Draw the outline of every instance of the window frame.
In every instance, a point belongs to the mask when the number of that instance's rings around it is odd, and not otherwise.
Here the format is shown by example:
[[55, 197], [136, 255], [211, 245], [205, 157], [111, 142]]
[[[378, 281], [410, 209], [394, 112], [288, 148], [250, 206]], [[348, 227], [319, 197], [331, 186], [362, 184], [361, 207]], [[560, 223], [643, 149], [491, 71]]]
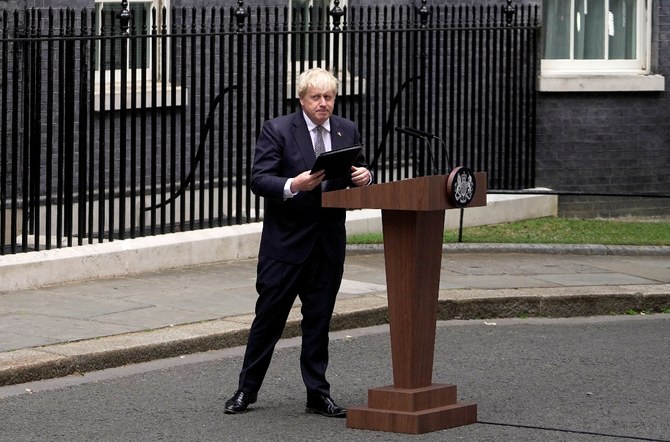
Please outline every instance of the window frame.
[[[603, 26], [605, 32], [602, 36], [603, 44], [604, 58], [592, 59], [574, 59], [575, 21], [575, 0], [570, 0], [570, 38], [569, 51], [572, 58], [562, 59], [550, 59], [542, 58], [542, 71], [547, 71], [559, 73], [564, 72], [580, 72], [584, 73], [603, 72], [633, 72], [639, 74], [649, 73], [649, 49], [651, 42], [650, 24], [651, 20], [651, 7], [645, 8], [646, 0], [636, 0], [637, 5], [636, 16], [637, 27], [636, 36], [636, 57], [629, 59], [608, 59], [608, 50], [607, 25]], [[566, 1], [564, 0], [544, 0], [548, 1]], [[608, 6], [610, 0], [604, 0]]]
[[[162, 7], [166, 7], [167, 20], [168, 26], [170, 18], [168, 5], [170, 0], [128, 0], [128, 3], [149, 3], [147, 30], [147, 35], [150, 36], [152, 31], [151, 14], [152, 9], [156, 8], [156, 17], [157, 23], [162, 23]], [[94, 0], [96, 13], [96, 23], [95, 36], [100, 35], [100, 30], [102, 25], [101, 14], [102, 9], [98, 10], [98, 5], [111, 4], [116, 4], [121, 3], [121, 0]], [[105, 72], [103, 77], [107, 83], [109, 81], [108, 75], [110, 75], [111, 69], [101, 69], [102, 62], [99, 57], [99, 49], [97, 49], [95, 62], [96, 78], [96, 83], [100, 81], [100, 77], [101, 72]], [[151, 78], [152, 71], [151, 70], [153, 56], [151, 44], [147, 46], [147, 54], [146, 67], [142, 68], [135, 68], [138, 74], [143, 69], [146, 73], [147, 78]], [[115, 69], [116, 79], [120, 78], [121, 72], [121, 68]], [[129, 78], [133, 68], [128, 68], [127, 70]], [[161, 55], [160, 45], [156, 54]], [[99, 41], [95, 44], [99, 47]], [[158, 44], [161, 44], [160, 39]], [[135, 16], [133, 20], [137, 19]], [[118, 30], [121, 28], [115, 28]]]
[[[292, 0], [288, 0], [288, 7], [289, 15], [287, 20], [289, 33], [287, 56], [287, 76], [288, 80], [287, 87], [287, 96], [291, 96], [293, 88], [292, 79], [304, 70], [314, 67], [319, 67], [324, 69], [328, 69], [327, 60], [334, 60], [335, 37], [339, 40], [339, 46], [341, 50], [337, 57], [337, 65], [339, 70], [332, 73], [339, 78], [344, 77], [352, 80], [352, 87], [347, 90], [347, 95], [360, 95], [365, 88], [365, 80], [351, 75], [344, 63], [344, 37], [343, 33], [336, 35], [329, 33], [327, 46], [329, 51], [324, 58], [317, 60], [309, 56], [309, 47], [307, 58], [299, 59], [294, 59], [293, 47], [294, 43], [291, 32], [293, 29], [293, 14], [297, 9]], [[322, 7], [323, 17], [320, 18], [326, 21], [328, 31], [333, 30], [333, 25], [330, 12], [335, 6], [334, 0], [306, 0], [301, 3], [306, 3], [305, 10], [310, 11], [319, 11], [318, 7]], [[340, 0], [339, 7], [345, 9], [349, 0]], [[342, 85], [340, 81], [338, 95], [342, 95]], [[317, 16], [316, 24], [320, 23]], [[333, 70], [334, 66], [330, 66], [330, 70]], [[324, 45], [327, 43], [324, 38]]]
[[[102, 13], [105, 4], [112, 4], [116, 5], [122, 2], [119, 0], [95, 0], [95, 9], [96, 13], [95, 26], [96, 26], [95, 35], [99, 36], [103, 25], [102, 20]], [[148, 4], [147, 24], [147, 32], [151, 33], [151, 10], [155, 7], [157, 3], [162, 3], [161, 0], [128, 0], [129, 5], [135, 3], [144, 4]], [[102, 69], [101, 67], [102, 61], [99, 55], [99, 50], [100, 42], [97, 42], [97, 46], [95, 64], [96, 71], [107, 71], [112, 70], [107, 68]], [[146, 69], [150, 68], [151, 64], [152, 54], [151, 52], [152, 48], [148, 46], [147, 51]], [[120, 23], [118, 23], [118, 27], [114, 27], [116, 32], [121, 32]], [[132, 21], [136, 21], [140, 18], [134, 16]], [[119, 73], [121, 69], [114, 69]], [[130, 60], [130, 53], [128, 53], [128, 57]], [[115, 16], [113, 20], [118, 20]], [[127, 69], [131, 70], [132, 68]]]
[[[155, 76], [152, 68], [154, 57], [152, 45], [147, 46], [147, 58], [145, 67], [126, 68], [126, 78], [129, 83], [134, 71], [136, 82], [136, 101], [140, 103], [143, 93], [146, 97], [145, 102], [152, 106], [158, 107], [167, 106], [181, 106], [181, 87], [177, 86], [177, 98], [175, 103], [170, 102], [172, 94], [168, 93], [168, 103], [161, 103], [162, 89], [166, 87], [169, 93], [172, 87], [167, 79], [163, 78], [163, 74], [160, 69], [162, 65], [161, 59], [163, 39], [158, 38], [155, 57], [159, 57], [155, 61], [158, 70], [156, 74], [158, 95], [154, 103], [150, 98], [151, 90], [142, 91], [140, 85], [142, 73], [147, 81], [151, 81]], [[95, 90], [94, 111], [101, 111], [101, 96], [104, 91], [105, 98], [105, 110], [119, 109], [121, 105], [121, 87], [122, 68], [114, 69], [115, 86], [113, 100], [110, 92], [111, 88], [112, 69], [101, 69], [101, 61], [97, 52], [96, 54], [95, 65]], [[156, 28], [162, 26], [163, 20], [163, 11], [166, 15], [165, 20], [168, 30], [171, 22], [169, 0], [128, 0], [128, 3], [149, 3], [147, 21], [147, 36], [151, 37], [153, 29], [152, 10], [156, 9]], [[122, 0], [95, 0], [96, 16], [96, 35], [100, 34], [101, 16], [98, 8], [98, 4], [118, 4]], [[128, 106], [131, 101], [130, 92], [126, 93], [126, 102]], [[167, 51], [171, 51], [169, 39], [167, 39]], [[170, 72], [169, 65], [166, 72]], [[167, 61], [169, 64], [170, 56]]]
[[[565, 59], [544, 59], [544, 47], [546, 36], [543, 36], [542, 47], [543, 52], [540, 62], [540, 75], [538, 83], [538, 91], [626, 91], [665, 90], [664, 76], [651, 74], [651, 65], [653, 0], [636, 0], [637, 7], [636, 44], [636, 58], [627, 60], [615, 59], [609, 60], [605, 58], [585, 60]], [[570, 55], [574, 54], [574, 32], [575, 0], [570, 0]], [[607, 25], [603, 39], [607, 41]], [[605, 44], [604, 52], [607, 57], [607, 44]], [[543, 11], [546, 6], [546, 2], [552, 0], [544, 0]]]
[[[325, 20], [325, 22], [319, 21], [319, 17], [315, 17], [316, 24], [325, 23], [328, 25], [328, 30], [332, 30], [332, 24], [330, 20], [330, 12], [335, 5], [333, 0], [306, 0], [302, 2], [306, 4], [303, 8], [309, 13], [315, 14], [319, 12], [324, 13], [320, 20]], [[290, 74], [293, 70], [300, 72], [305, 65], [310, 66], [315, 63], [320, 67], [325, 68], [326, 59], [314, 60], [309, 55], [304, 59], [298, 59], [293, 52], [294, 42], [291, 34], [289, 34], [288, 51], [287, 57], [289, 64], [288, 69]], [[339, 46], [343, 48], [343, 35], [336, 36], [329, 34], [329, 43], [327, 46], [325, 38], [323, 44], [329, 48], [329, 54], [323, 54], [329, 59], [333, 59], [334, 38], [340, 39]], [[288, 25], [289, 33], [293, 31], [294, 20], [293, 13], [299, 9], [295, 5], [293, 0], [289, 0], [289, 9]], [[347, 4], [347, 0], [340, 0], [340, 7], [345, 8]], [[343, 58], [340, 53], [338, 63], [340, 67]], [[307, 52], [312, 51], [308, 47]]]

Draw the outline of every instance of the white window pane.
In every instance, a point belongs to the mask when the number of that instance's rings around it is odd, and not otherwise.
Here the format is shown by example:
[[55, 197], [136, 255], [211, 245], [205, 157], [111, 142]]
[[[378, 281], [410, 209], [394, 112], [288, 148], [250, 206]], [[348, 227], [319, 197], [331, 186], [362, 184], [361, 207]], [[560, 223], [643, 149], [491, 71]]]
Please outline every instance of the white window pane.
[[[100, 35], [103, 31], [107, 35], [117, 35], [121, 32], [120, 21], [117, 16], [122, 9], [122, 1], [111, 1], [99, 2], [95, 4], [96, 14], [96, 34]], [[133, 1], [128, 3], [128, 8], [133, 17], [129, 29], [130, 34], [137, 35], [144, 33], [150, 34], [152, 30], [151, 25], [151, 17], [152, 1]], [[150, 64], [150, 48], [146, 45], [142, 48], [143, 39], [135, 39], [136, 45], [127, 40], [127, 66], [134, 69], [141, 68], [148, 68]], [[105, 56], [103, 61], [99, 56], [101, 41], [96, 47], [97, 70], [102, 65], [102, 70], [121, 69], [125, 65], [121, 61], [121, 40], [117, 40], [114, 49], [114, 53], [111, 53], [111, 43], [108, 39], [105, 43]]]
[[543, 7], [543, 23], [544, 59], [570, 59], [570, 32], [571, 2], [564, 0], [545, 0]]
[[575, 9], [573, 18], [574, 22], [574, 59], [605, 59], [605, 26], [607, 18], [605, 11], [605, 0], [575, 0]]
[[[329, 0], [292, 0], [291, 7], [292, 19], [291, 30], [296, 31], [306, 31], [320, 27], [326, 26], [329, 21]], [[291, 37], [291, 48], [290, 52], [292, 61], [296, 62], [305, 61], [311, 61], [324, 58], [326, 53], [327, 45], [327, 39], [317, 34], [304, 32], [306, 33], [294, 34]]]
[[636, 38], [637, 30], [637, 0], [609, 0], [610, 9], [610, 20], [608, 32], [609, 40], [608, 59], [633, 59], [637, 58], [636, 51], [637, 42]]

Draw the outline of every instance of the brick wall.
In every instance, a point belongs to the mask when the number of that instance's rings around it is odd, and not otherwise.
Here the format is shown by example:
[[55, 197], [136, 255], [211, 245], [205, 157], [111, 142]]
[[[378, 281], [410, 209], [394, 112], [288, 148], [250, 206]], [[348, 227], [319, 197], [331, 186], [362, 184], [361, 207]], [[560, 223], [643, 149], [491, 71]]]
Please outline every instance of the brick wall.
[[[670, 195], [670, 95], [667, 91], [670, 80], [670, 2], [656, 0], [654, 16], [652, 65], [654, 72], [665, 76], [666, 91], [656, 92], [568, 93], [539, 93], [538, 100], [537, 154], [537, 185], [559, 190], [634, 194], [648, 192]], [[670, 198], [561, 197], [559, 199], [559, 214], [567, 216], [629, 216], [670, 215]]]
[[[580, 191], [604, 193], [661, 193], [670, 194], [670, 112], [668, 95], [664, 92], [637, 93], [541, 93], [538, 102], [537, 153], [536, 185], [563, 191]], [[560, 196], [559, 213], [568, 216], [620, 216], [648, 214], [653, 209], [661, 210], [659, 214], [670, 214], [670, 198], [665, 199], [596, 197], [580, 198]]]

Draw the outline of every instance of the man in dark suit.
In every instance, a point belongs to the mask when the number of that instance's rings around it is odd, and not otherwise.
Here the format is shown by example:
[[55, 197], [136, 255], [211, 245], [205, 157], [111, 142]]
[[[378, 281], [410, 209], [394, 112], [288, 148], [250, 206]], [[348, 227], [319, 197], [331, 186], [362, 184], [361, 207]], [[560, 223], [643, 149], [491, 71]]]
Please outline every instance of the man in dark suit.
[[243, 413], [254, 403], [270, 363], [275, 346], [280, 338], [296, 296], [301, 299], [302, 339], [300, 367], [307, 394], [306, 411], [332, 417], [346, 416], [346, 409], [336, 404], [330, 396], [330, 386], [325, 375], [328, 363], [329, 326], [344, 269], [346, 238], [344, 209], [321, 207], [322, 191], [369, 185], [373, 177], [366, 167], [363, 156], [359, 156], [352, 167], [350, 176], [323, 181], [325, 172], [310, 174], [317, 152], [340, 149], [360, 142], [361, 137], [353, 121], [332, 115], [339, 82], [329, 71], [317, 68], [302, 73], [296, 81], [301, 108], [298, 112], [266, 121], [257, 141], [250, 185], [253, 192], [266, 200], [258, 262], [256, 287], [259, 295], [255, 308], [256, 315], [251, 327], [237, 391], [225, 404], [225, 413]]

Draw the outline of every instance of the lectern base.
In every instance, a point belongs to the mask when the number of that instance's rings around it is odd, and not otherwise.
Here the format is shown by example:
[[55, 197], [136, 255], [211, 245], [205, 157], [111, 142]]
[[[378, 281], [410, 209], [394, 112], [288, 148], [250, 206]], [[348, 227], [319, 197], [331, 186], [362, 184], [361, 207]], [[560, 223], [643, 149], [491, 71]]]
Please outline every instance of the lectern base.
[[353, 428], [413, 434], [420, 434], [465, 425], [477, 423], [477, 405], [473, 402], [456, 402], [456, 385], [434, 384], [428, 387], [413, 389], [398, 389], [391, 386], [371, 389], [368, 392], [368, 406], [350, 407], [347, 411], [347, 428]]

